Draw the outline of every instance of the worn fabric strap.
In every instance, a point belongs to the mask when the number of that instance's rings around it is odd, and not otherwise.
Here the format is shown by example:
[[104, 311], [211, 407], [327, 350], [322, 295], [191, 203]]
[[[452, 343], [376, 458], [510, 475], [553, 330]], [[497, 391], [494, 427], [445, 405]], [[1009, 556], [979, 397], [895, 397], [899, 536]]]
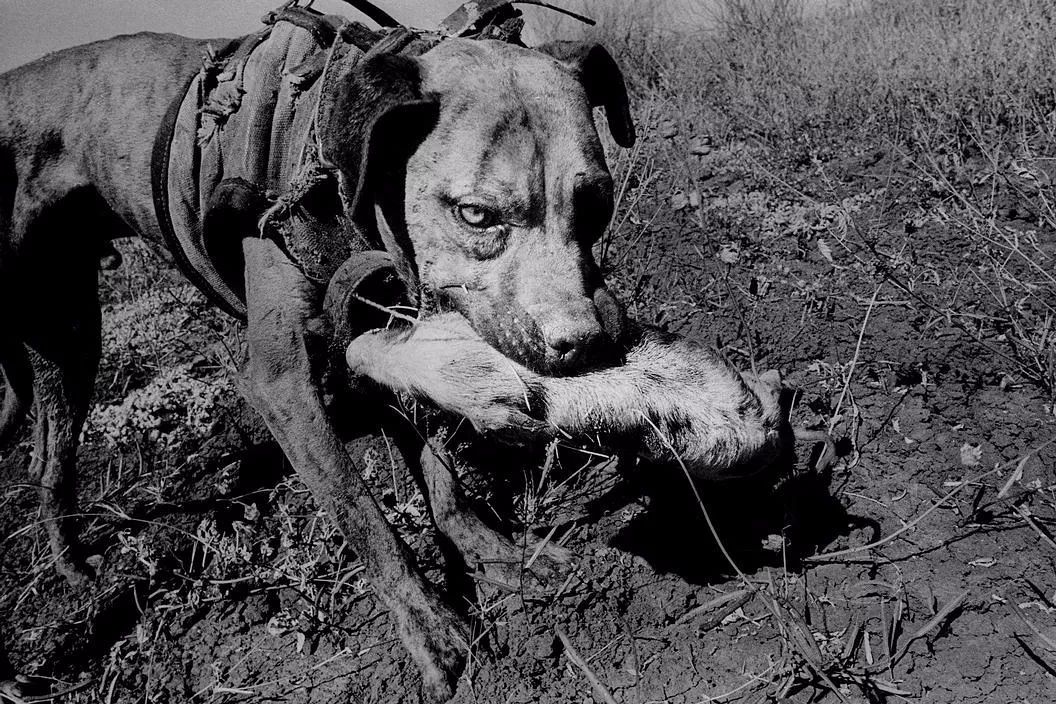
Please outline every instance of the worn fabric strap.
[[[334, 346], [343, 350], [353, 338], [365, 330], [376, 325], [366, 321], [379, 318], [378, 314], [366, 315], [352, 314], [353, 309], [363, 313], [381, 313], [383, 309], [399, 302], [391, 299], [394, 292], [403, 289], [399, 285], [392, 258], [387, 252], [379, 250], [369, 250], [352, 254], [337, 270], [327, 286], [324, 302], [324, 310], [332, 325]], [[388, 279], [375, 286], [363, 286], [373, 277], [383, 271], [390, 273]], [[376, 295], [390, 300], [373, 300]], [[364, 303], [361, 299], [368, 299], [372, 303]]]
[[[170, 206], [169, 185], [169, 168], [177, 122], [187, 97], [197, 90], [200, 74], [194, 74], [186, 80], [184, 88], [171, 103], [156, 134], [151, 157], [151, 183], [155, 214], [167, 248], [181, 272], [206, 296], [208, 300], [236, 318], [245, 319], [245, 310], [241, 302], [227, 297], [216, 287], [215, 283], [191, 261], [181, 239], [176, 233]], [[229, 48], [236, 44], [237, 40], [227, 47]]]

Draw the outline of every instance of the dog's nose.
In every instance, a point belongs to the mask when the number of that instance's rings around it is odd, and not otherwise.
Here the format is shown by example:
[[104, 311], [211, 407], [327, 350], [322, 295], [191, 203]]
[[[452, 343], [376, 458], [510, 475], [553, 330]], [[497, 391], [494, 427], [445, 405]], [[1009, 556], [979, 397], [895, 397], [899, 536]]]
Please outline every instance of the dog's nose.
[[590, 364], [600, 357], [601, 350], [606, 347], [607, 335], [598, 320], [584, 321], [565, 320], [555, 321], [542, 327], [543, 338], [547, 346], [547, 354], [550, 359], [550, 366], [560, 373], [570, 373]]

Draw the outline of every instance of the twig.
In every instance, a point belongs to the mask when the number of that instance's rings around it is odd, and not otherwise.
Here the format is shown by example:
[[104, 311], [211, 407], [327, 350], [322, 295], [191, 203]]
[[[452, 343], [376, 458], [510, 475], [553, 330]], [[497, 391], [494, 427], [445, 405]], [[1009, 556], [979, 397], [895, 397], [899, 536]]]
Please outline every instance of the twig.
[[885, 281], [881, 281], [875, 288], [865, 313], [857, 340], [855, 349], [846, 375], [844, 379], [844, 384], [830, 421], [829, 430], [830, 436], [838, 420], [840, 411], [852, 380], [871, 313], [876, 304], [878, 296]]
[[561, 641], [564, 647], [564, 652], [567, 658], [581, 670], [599, 697], [607, 704], [617, 704], [609, 691], [590, 668], [586, 662], [574, 647], [568, 637], [561, 628], [555, 626], [555, 633]]
[[688, 611], [672, 623], [668, 628], [673, 628], [691, 621], [699, 616], [707, 613], [716, 612], [712, 616], [711, 621], [720, 621], [728, 615], [747, 604], [753, 596], [753, 591], [742, 589], [723, 594], [711, 600]]
[[964, 488], [998, 472], [999, 468], [995, 468], [970, 478], [961, 482], [952, 490], [936, 502], [928, 509], [898, 530], [881, 539], [865, 545], [853, 547], [803, 558], [803, 561], [814, 562], [828, 560], [838, 557], [877, 548], [890, 542], [913, 528]]
[[539, 543], [530, 558], [527, 562], [524, 567], [525, 570], [530, 570], [533, 565], [543, 551], [552, 539], [558, 528], [559, 527], [555, 525]]
[[754, 685], [760, 684], [768, 684], [772, 679], [764, 679], [764, 675], [771, 673], [774, 669], [774, 665], [771, 665], [758, 674], [749, 675], [750, 679], [746, 682], [733, 689], [727, 691], [716, 695], [706, 695], [705, 702], [716, 702], [729, 698]]
[[1028, 619], [1023, 611], [1014, 601], [1010, 599], [1008, 604], [1016, 614], [1033, 633], [1052, 651], [1056, 653], [1056, 641], [1051, 637], [1046, 634], [1032, 622]]
[[882, 671], [891, 668], [905, 656], [912, 644], [945, 621], [953, 611], [960, 607], [969, 594], [967, 590], [960, 593], [949, 602], [926, 623], [923, 627], [919, 629], [886, 661], [882, 661], [866, 669], [867, 672], [873, 673]]
[[1056, 550], [1056, 542], [1044, 527], [1040, 524], [1024, 509], [1018, 505], [1013, 505], [1013, 510], [1036, 532], [1047, 545]]

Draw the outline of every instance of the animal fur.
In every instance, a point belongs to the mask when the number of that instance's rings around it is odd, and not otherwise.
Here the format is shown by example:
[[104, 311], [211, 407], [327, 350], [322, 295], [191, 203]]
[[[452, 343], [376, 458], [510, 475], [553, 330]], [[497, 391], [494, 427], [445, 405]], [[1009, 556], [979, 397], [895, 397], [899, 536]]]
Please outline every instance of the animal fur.
[[359, 336], [347, 348], [346, 359], [353, 372], [370, 378], [391, 389], [412, 394], [470, 420], [479, 430], [533, 436], [563, 432], [629, 437], [637, 441], [645, 458], [655, 461], [675, 462], [672, 452], [696, 475], [706, 478], [726, 477], [731, 469], [747, 463], [758, 469], [774, 458], [782, 446], [782, 418], [777, 396], [780, 378], [744, 376], [705, 349], [645, 327], [632, 335], [622, 363], [572, 376], [543, 376], [503, 356], [481, 338], [460, 314], [445, 314], [423, 320], [406, 331], [377, 331]]

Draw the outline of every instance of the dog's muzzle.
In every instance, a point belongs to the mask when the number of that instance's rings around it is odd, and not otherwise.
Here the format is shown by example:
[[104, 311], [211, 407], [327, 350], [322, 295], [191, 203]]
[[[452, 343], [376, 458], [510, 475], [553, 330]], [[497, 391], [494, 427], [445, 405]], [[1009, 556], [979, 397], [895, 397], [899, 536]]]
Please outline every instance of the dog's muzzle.
[[590, 300], [585, 298], [575, 304], [530, 313], [512, 301], [494, 301], [478, 292], [458, 290], [449, 296], [445, 306], [460, 312], [486, 341], [506, 356], [538, 373], [553, 376], [572, 375], [618, 363], [622, 356], [621, 342], [625, 331], [625, 315], [617, 301], [607, 289], [598, 287]]

